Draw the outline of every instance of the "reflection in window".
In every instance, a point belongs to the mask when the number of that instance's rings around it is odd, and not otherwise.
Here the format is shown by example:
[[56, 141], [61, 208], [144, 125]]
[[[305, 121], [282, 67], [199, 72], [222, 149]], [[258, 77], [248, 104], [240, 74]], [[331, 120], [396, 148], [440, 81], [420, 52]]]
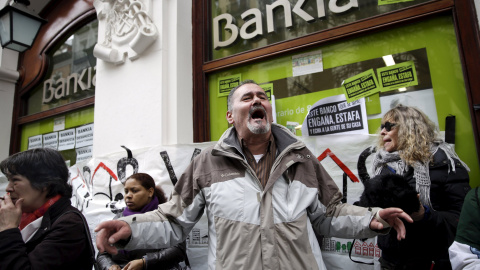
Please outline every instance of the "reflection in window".
[[95, 73], [96, 59], [93, 55], [93, 48], [97, 42], [98, 26], [98, 21], [96, 20], [81, 28], [67, 38], [50, 53], [48, 54], [51, 59], [47, 74], [43, 82], [30, 92], [27, 102], [27, 115], [32, 114], [50, 109], [89, 97], [94, 96], [95, 92]]
[[[211, 21], [210, 32], [211, 36], [210, 49], [211, 55], [209, 60], [213, 60], [280, 42], [300, 37], [375, 16], [427, 2], [433, 0], [422, 0], [408, 1], [384, 5], [379, 5], [379, 0], [358, 0], [358, 7], [345, 8], [353, 1], [345, 0], [328, 0], [322, 1], [308, 0], [300, 7], [295, 6], [302, 1], [292, 0], [287, 1], [273, 0], [250, 0], [246, 1], [232, 0], [211, 0]], [[239, 29], [233, 42], [227, 46], [214, 49], [215, 38], [224, 41], [231, 39], [233, 33], [230, 29], [226, 30], [227, 20], [218, 20], [218, 25], [214, 24], [220, 15], [232, 18], [232, 23], [236, 26], [228, 25]], [[250, 38], [242, 38], [241, 29], [243, 24], [250, 25], [244, 29], [246, 33], [261, 31], [263, 35], [256, 35]], [[214, 37], [216, 27], [218, 31], [218, 37]], [[274, 31], [269, 31], [269, 21], [271, 21], [270, 27]], [[272, 8], [270, 12], [267, 7]], [[258, 23], [253, 23], [256, 19]], [[291, 21], [291, 26], [287, 24]], [[257, 16], [254, 14], [262, 14]]]

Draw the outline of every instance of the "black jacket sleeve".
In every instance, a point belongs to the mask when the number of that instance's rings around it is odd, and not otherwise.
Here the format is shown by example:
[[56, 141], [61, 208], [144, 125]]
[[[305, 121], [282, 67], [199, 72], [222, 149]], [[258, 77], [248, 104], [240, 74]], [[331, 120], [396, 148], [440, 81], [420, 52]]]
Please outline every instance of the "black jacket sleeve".
[[110, 266], [116, 264], [113, 260], [110, 254], [106, 252], [98, 254], [96, 261], [97, 261], [97, 265], [99, 266], [100, 270], [108, 270]]
[[169, 269], [173, 267], [179, 263], [186, 260], [186, 244], [187, 243], [183, 242], [175, 246], [153, 252], [148, 253], [144, 256], [146, 264], [146, 269]]

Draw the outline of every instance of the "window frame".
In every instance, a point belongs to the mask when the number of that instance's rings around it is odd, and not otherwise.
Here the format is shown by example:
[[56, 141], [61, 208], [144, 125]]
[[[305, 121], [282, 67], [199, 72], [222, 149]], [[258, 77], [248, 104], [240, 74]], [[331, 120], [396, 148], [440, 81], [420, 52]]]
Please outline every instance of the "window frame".
[[207, 76], [211, 73], [238, 66], [251, 64], [288, 53], [296, 52], [317, 46], [383, 30], [390, 29], [404, 24], [426, 19], [441, 14], [449, 14], [453, 17], [459, 51], [465, 83], [477, 150], [477, 156], [480, 157], [480, 145], [479, 141], [480, 127], [480, 76], [475, 76], [475, 71], [480, 69], [480, 39], [478, 22], [474, 2], [470, 0], [440, 0], [423, 3], [413, 6], [333, 28], [320, 31], [301, 37], [211, 61], [207, 61], [209, 54], [208, 50], [210, 21], [208, 0], [192, 1], [192, 10], [198, 12], [192, 12], [193, 32], [193, 98], [194, 142], [203, 142], [210, 141], [209, 105]]
[[62, 1], [51, 1], [39, 15], [47, 20], [47, 24], [42, 26], [32, 46], [32, 48], [20, 54], [18, 66], [20, 71], [20, 77], [17, 83], [14, 100], [11, 138], [10, 147], [10, 155], [20, 151], [21, 133], [22, 125], [63, 114], [94, 105], [95, 96], [90, 97], [44, 111], [30, 115], [26, 115], [27, 101], [28, 93], [34, 90], [37, 85], [42, 83], [50, 65], [49, 61], [48, 52], [57, 45], [58, 42], [67, 37], [86, 24], [97, 18], [95, 10], [93, 6], [93, 1], [83, 1], [66, 0]]

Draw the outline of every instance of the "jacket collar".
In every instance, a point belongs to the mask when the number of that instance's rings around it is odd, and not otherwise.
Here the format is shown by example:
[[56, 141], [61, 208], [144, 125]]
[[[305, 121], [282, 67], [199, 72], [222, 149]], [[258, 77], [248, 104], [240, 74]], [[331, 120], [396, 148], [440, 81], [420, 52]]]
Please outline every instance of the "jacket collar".
[[32, 243], [34, 242], [43, 236], [51, 227], [54, 222], [68, 209], [71, 204], [70, 199], [65, 197], [61, 197], [57, 202], [50, 207], [44, 215], [39, 229], [28, 243]]
[[[272, 133], [274, 137], [278, 153], [282, 153], [284, 151], [288, 148], [293, 147], [300, 148], [305, 147], [304, 143], [298, 139], [286, 128], [281, 125], [276, 124], [272, 123], [271, 127]], [[212, 151], [213, 154], [218, 153], [217, 151], [224, 152], [236, 152], [236, 154], [240, 155], [244, 158], [241, 145], [238, 139], [236, 131], [233, 126], [225, 131], [217, 143]]]

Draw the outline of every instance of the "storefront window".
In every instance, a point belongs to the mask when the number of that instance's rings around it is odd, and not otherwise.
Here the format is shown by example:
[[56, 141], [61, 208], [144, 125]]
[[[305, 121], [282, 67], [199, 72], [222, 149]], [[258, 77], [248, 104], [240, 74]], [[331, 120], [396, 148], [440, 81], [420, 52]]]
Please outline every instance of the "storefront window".
[[259, 48], [279, 42], [301, 37], [312, 33], [333, 28], [339, 26], [420, 4], [434, 0], [315, 0], [302, 1], [298, 0], [260, 0], [250, 1], [227, 0], [223, 1], [211, 0], [211, 44], [209, 60], [215, 60], [238, 53]]
[[[228, 125], [225, 119], [225, 113], [227, 109], [227, 99], [222, 91], [220, 82], [225, 78], [252, 79], [272, 90], [275, 101], [275, 114], [277, 123], [286, 126], [288, 122], [302, 124], [311, 106], [320, 99], [344, 94], [342, 83], [352, 77], [370, 70], [378, 77], [377, 71], [381, 71], [391, 65], [404, 65], [414, 69], [416, 82], [409, 86], [398, 88], [394, 87], [365, 98], [369, 134], [377, 133], [382, 115], [392, 106], [399, 103], [419, 107], [439, 126], [440, 131], [445, 131], [445, 119], [452, 114], [456, 117], [455, 148], [460, 157], [468, 164], [479, 164], [472, 148], [475, 143], [456, 36], [452, 18], [448, 16], [440, 16], [431, 19], [327, 45], [253, 64], [209, 74], [209, 85], [211, 140], [218, 140]], [[298, 62], [312, 60], [312, 69], [299, 72]], [[471, 166], [471, 178], [478, 178], [480, 174], [478, 166]], [[298, 129], [296, 135], [303, 135]]]
[[[97, 42], [98, 26], [98, 21], [96, 20], [85, 25], [54, 47], [52, 51], [47, 54], [50, 59], [47, 73], [44, 80], [27, 94], [27, 103], [26, 114], [31, 115], [95, 96], [95, 75], [96, 59], [93, 54], [93, 48]], [[93, 143], [94, 106], [89, 106], [60, 114], [51, 114], [55, 116], [23, 124], [21, 128], [20, 151], [37, 148], [52, 148], [60, 152], [69, 166], [92, 157]]]
[[81, 28], [64, 41], [53, 51], [49, 55], [51, 64], [48, 72], [43, 82], [30, 92], [27, 102], [27, 115], [33, 114], [54, 108], [95, 95], [95, 75], [96, 59], [93, 55], [93, 49], [97, 41], [98, 25], [98, 21], [96, 20]]
[[[20, 151], [24, 151], [28, 149], [39, 147], [50, 147], [60, 151], [60, 152], [69, 165], [73, 165], [81, 159], [86, 159], [92, 155], [92, 142], [93, 137], [88, 135], [93, 135], [94, 107], [90, 107], [54, 117], [41, 120], [22, 126], [21, 141], [21, 147]], [[53, 140], [48, 140], [48, 136], [54, 136]], [[85, 139], [78, 138], [83, 135]]]

